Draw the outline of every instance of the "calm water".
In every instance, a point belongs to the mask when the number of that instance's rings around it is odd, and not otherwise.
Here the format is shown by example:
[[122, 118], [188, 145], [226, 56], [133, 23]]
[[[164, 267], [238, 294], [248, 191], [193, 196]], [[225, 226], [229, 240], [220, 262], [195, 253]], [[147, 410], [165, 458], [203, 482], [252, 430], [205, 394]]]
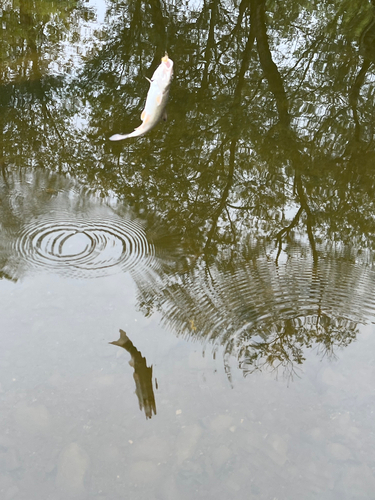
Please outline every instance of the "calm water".
[[[193, 1], [88, 1], [4, 0], [0, 5], [0, 403], [0, 498], [6, 500], [123, 500], [257, 499], [262, 500], [370, 500], [375, 493], [375, 269], [375, 158], [374, 135], [375, 93], [375, 13], [370, 2], [355, 0], [333, 2]], [[142, 138], [113, 143], [107, 139], [114, 133], [127, 133], [139, 126], [150, 77], [167, 49], [175, 67], [166, 120]]]

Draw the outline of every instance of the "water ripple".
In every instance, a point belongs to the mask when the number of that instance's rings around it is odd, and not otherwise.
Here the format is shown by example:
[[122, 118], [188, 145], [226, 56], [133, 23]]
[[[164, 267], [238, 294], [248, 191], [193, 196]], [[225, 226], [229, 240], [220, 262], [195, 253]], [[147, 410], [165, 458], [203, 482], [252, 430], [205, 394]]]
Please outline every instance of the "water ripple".
[[14, 242], [14, 251], [34, 268], [43, 268], [69, 276], [82, 278], [103, 276], [122, 271], [139, 270], [150, 265], [154, 255], [153, 245], [149, 243], [142, 227], [137, 222], [114, 215], [103, 218], [87, 217], [75, 217], [72, 221], [71, 214], [67, 213], [51, 214], [39, 217], [24, 225]]
[[145, 290], [144, 297], [158, 304], [155, 308], [163, 312], [163, 322], [182, 335], [225, 346], [229, 344], [234, 351], [252, 343], [252, 339], [259, 336], [273, 343], [274, 337], [294, 338], [293, 342], [311, 344], [315, 338], [320, 342], [344, 343], [346, 338], [350, 341], [358, 325], [375, 320], [375, 274], [372, 267], [326, 257], [314, 265], [313, 259], [308, 256], [298, 260], [294, 258], [282, 265], [277, 265], [274, 261], [260, 258], [256, 261], [240, 263], [235, 269], [224, 271], [211, 267], [209, 280], [196, 270], [181, 277], [177, 275], [168, 283], [154, 283], [152, 290]]

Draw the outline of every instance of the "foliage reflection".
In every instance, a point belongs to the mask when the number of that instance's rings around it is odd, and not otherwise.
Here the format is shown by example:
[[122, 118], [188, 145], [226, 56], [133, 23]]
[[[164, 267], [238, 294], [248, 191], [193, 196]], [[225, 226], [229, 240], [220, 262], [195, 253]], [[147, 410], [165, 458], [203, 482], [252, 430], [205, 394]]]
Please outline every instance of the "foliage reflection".
[[[1, 88], [0, 161], [4, 171], [16, 165], [42, 166], [50, 170], [70, 173], [102, 193], [115, 192], [146, 222], [147, 232], [157, 248], [160, 264], [138, 280], [140, 306], [146, 315], [158, 309], [175, 332], [225, 346], [226, 354], [235, 354], [246, 373], [265, 364], [293, 369], [294, 363], [303, 363], [305, 347], [318, 346], [324, 354], [349, 344], [358, 335], [358, 324], [371, 318], [374, 309], [372, 255], [375, 242], [375, 192], [373, 127], [374, 101], [375, 21], [373, 4], [361, 0], [334, 2], [279, 2], [260, 0], [193, 2], [128, 1], [108, 1], [105, 24], [91, 34], [89, 55], [67, 79], [52, 72], [52, 61], [61, 57], [62, 45], [49, 53], [37, 27], [61, 40], [64, 30], [79, 33], [77, 26], [91, 16], [79, 3], [69, 1], [61, 11], [45, 12], [39, 6], [27, 22], [12, 4], [1, 13], [8, 24], [2, 44]], [[152, 74], [166, 49], [176, 64], [168, 108], [169, 121], [142, 138], [112, 145], [107, 138], [114, 132], [129, 131], [137, 125], [148, 85], [145, 78]], [[16, 49], [21, 37], [29, 51], [20, 58]], [[10, 28], [13, 19], [19, 30], [18, 39]], [[52, 31], [51, 19], [58, 19]]]

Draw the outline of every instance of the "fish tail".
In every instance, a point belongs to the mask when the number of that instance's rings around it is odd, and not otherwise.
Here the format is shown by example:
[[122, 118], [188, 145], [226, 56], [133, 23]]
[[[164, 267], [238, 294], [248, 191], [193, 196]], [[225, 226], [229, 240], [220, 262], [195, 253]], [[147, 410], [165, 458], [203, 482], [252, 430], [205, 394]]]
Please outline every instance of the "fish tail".
[[121, 134], [115, 134], [110, 137], [109, 140], [114, 141], [119, 141], [128, 138], [137, 137], [142, 135], [147, 131], [143, 130], [138, 130], [142, 127], [138, 127], [132, 132], [128, 134], [123, 135]]

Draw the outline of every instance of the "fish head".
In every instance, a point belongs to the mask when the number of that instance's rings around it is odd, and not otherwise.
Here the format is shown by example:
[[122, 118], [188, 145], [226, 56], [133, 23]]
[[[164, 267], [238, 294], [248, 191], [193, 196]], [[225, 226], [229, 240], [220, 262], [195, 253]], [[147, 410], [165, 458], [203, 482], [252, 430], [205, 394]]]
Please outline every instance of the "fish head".
[[173, 61], [169, 58], [167, 54], [165, 54], [165, 55], [161, 60], [161, 64], [163, 69], [163, 73], [166, 78], [167, 75], [170, 79], [173, 73]]

